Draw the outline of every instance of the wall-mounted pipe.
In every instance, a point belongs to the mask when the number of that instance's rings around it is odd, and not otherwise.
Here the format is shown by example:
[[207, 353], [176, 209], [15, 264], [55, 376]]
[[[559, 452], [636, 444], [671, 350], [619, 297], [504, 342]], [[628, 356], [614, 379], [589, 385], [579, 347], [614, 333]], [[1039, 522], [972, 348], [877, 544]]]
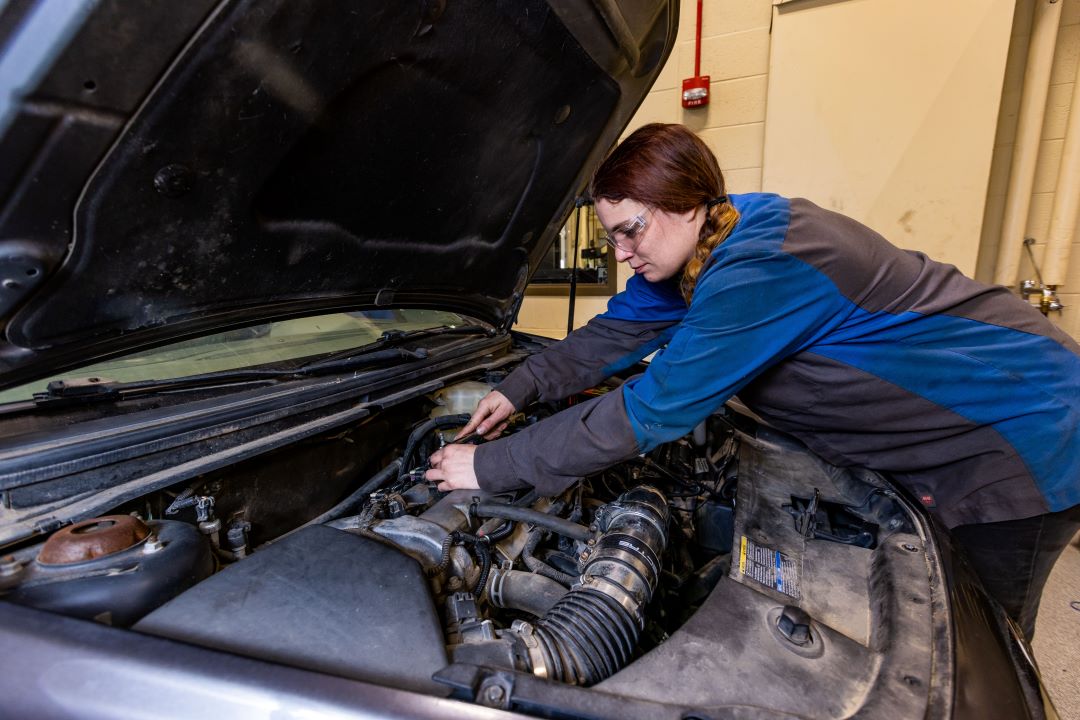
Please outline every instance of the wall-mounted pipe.
[[1071, 246], [1075, 235], [1080, 207], [1080, 65], [1078, 65], [1072, 96], [1060, 168], [1058, 176], [1048, 237], [1043, 262], [1043, 281], [1047, 286], [1056, 287], [1065, 284]]
[[1001, 231], [994, 282], [1009, 287], [1016, 285], [1030, 205], [1050, 77], [1057, 38], [1063, 0], [1038, 0], [1034, 8], [1032, 30], [1024, 79], [1004, 215]]

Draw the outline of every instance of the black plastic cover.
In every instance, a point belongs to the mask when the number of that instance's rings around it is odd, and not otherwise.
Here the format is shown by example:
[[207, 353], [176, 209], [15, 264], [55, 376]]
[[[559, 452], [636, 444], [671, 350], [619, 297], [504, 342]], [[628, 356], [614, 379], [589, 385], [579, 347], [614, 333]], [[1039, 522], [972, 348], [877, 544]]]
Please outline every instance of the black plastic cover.
[[381, 543], [323, 526], [313, 526], [294, 534], [229, 567], [166, 604], [133, 626], [138, 631], [290, 666], [432, 694], [446, 695], [448, 690], [430, 680], [433, 673], [448, 664], [441, 627], [422, 569], [413, 559]]

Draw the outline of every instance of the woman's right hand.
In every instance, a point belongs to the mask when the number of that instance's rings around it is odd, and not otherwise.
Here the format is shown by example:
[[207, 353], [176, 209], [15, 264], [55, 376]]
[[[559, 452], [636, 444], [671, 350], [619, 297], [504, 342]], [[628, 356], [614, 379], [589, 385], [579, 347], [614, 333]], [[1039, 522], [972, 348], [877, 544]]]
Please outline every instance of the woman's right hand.
[[466, 426], [456, 436], [462, 438], [474, 432], [488, 440], [492, 440], [498, 437], [508, 426], [508, 419], [516, 410], [509, 400], [501, 393], [497, 391], [491, 391], [480, 401]]

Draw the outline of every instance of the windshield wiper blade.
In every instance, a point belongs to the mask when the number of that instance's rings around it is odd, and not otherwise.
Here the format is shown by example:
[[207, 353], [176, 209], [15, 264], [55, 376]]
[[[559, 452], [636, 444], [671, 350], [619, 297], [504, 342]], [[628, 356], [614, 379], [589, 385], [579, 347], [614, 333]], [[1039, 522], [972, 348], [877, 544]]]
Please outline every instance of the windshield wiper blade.
[[378, 339], [370, 343], [358, 347], [330, 353], [300, 367], [319, 365], [339, 359], [348, 358], [384, 348], [388, 348], [429, 336], [456, 334], [480, 334], [491, 337], [493, 330], [480, 325], [464, 325], [456, 326], [444, 325], [436, 327], [419, 329], [411, 331], [391, 330], [384, 331]]
[[428, 353], [425, 349], [413, 350], [393, 348], [358, 353], [355, 349], [348, 357], [318, 361], [293, 368], [257, 368], [219, 371], [167, 379], [119, 382], [97, 377], [52, 381], [47, 386], [45, 392], [34, 394], [33, 401], [36, 407], [44, 407], [118, 400], [128, 397], [178, 389], [194, 389], [244, 383], [267, 383], [350, 370], [391, 361], [427, 359]]
[[290, 367], [263, 367], [218, 371], [173, 378], [120, 382], [101, 377], [91, 377], [53, 381], [47, 385], [45, 391], [33, 394], [33, 405], [38, 408], [87, 403], [112, 402], [129, 397], [152, 394], [161, 391], [208, 388], [217, 386], [248, 383], [267, 384], [310, 376], [351, 370], [392, 361], [399, 362], [425, 359], [430, 355], [425, 348], [409, 349], [395, 346], [425, 337], [450, 334], [473, 334], [492, 335], [493, 330], [479, 325], [442, 326], [411, 331], [387, 330], [375, 341], [361, 346], [327, 354], [306, 363]]
[[313, 375], [341, 370], [349, 370], [390, 360], [421, 360], [429, 357], [429, 352], [423, 348], [413, 350], [402, 348], [389, 348], [382, 350], [372, 350], [360, 352], [355, 350], [343, 357], [328, 357], [301, 365], [289, 373], [295, 376]]

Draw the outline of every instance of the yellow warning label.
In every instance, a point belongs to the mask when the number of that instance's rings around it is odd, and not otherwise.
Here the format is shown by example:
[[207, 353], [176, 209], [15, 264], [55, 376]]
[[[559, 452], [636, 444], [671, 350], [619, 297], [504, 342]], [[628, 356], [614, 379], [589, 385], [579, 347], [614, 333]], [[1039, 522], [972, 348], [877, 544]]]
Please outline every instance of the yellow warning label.
[[740, 538], [739, 572], [742, 577], [748, 578], [796, 599], [800, 597], [799, 571], [795, 561], [788, 555], [762, 545], [744, 535]]

